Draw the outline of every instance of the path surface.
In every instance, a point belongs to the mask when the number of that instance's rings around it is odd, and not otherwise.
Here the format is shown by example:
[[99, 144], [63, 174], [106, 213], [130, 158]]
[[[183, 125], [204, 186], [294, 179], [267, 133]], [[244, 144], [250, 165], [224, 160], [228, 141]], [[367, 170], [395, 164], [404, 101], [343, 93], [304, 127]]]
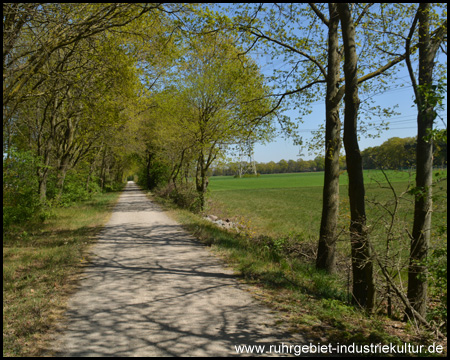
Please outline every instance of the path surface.
[[134, 183], [129, 182], [121, 196], [110, 219], [93, 250], [93, 261], [84, 274], [79, 289], [70, 300], [64, 330], [55, 341], [56, 356], [236, 356], [235, 345], [278, 345], [282, 343], [296, 345], [304, 341], [300, 338], [293, 339], [288, 333], [283, 334], [274, 324], [275, 318], [271, 311], [256, 301], [235, 278], [230, 270], [224, 268], [220, 261], [203, 246], [198, 243], [145, 196]]

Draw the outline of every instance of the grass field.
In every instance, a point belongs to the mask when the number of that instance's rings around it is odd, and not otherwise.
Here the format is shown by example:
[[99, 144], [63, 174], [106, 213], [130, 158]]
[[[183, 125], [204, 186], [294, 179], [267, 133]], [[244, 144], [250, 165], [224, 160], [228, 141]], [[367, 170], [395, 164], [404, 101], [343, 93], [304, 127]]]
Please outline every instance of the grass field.
[[[324, 172], [306, 172], [304, 173], [270, 174], [262, 175], [258, 177], [236, 178], [232, 176], [221, 176], [211, 177], [209, 188], [212, 192], [245, 189], [270, 189], [291, 188], [323, 186]], [[408, 172], [387, 170], [386, 172], [391, 182], [406, 182], [414, 180], [412, 175]], [[385, 182], [385, 178], [381, 171], [375, 170], [364, 170], [365, 184], [372, 184], [378, 181]], [[344, 171], [340, 177], [340, 185], [348, 185], [348, 176]]]
[[[319, 234], [322, 206], [323, 173], [298, 173], [294, 174], [276, 174], [250, 178], [214, 177], [210, 179], [210, 199], [208, 212], [221, 218], [229, 218], [233, 221], [242, 224], [252, 236], [268, 236], [275, 239], [293, 238], [302, 243], [309, 243], [312, 248], [317, 244]], [[395, 205], [394, 196], [381, 171], [365, 171], [367, 223], [371, 240], [374, 246], [382, 253], [386, 247], [386, 240], [389, 236], [391, 243], [391, 251], [398, 251], [398, 259], [408, 263], [409, 241], [408, 231], [411, 231], [414, 207], [414, 197], [406, 192], [414, 183], [414, 176], [408, 172], [388, 171], [387, 174], [399, 198], [394, 227], [388, 232], [391, 217], [389, 211], [393, 212]], [[447, 210], [447, 183], [443, 180], [434, 190], [434, 204], [432, 238], [432, 246], [441, 244], [446, 238]], [[340, 205], [339, 230], [341, 235], [338, 244], [338, 248], [347, 259], [350, 251], [348, 229], [350, 221], [350, 215], [348, 195], [348, 178], [345, 174], [340, 176]], [[436, 171], [437, 177], [446, 175], [446, 171], [439, 175]]]
[[[212, 202], [210, 211], [222, 212], [224, 217], [244, 217], [254, 226], [255, 231], [272, 236], [284, 236], [294, 233], [302, 234], [307, 237], [317, 238], [320, 225], [322, 204], [323, 172], [314, 173], [274, 174], [239, 179], [231, 176], [214, 177], [210, 178], [210, 198]], [[375, 203], [392, 204], [393, 196], [381, 171], [367, 169], [364, 173], [365, 178], [368, 218], [369, 224], [380, 217], [379, 208]], [[394, 171], [386, 172], [398, 196], [414, 184], [414, 175], [408, 172]], [[342, 226], [348, 226], [349, 205], [348, 200], [348, 178], [346, 172], [340, 176], [340, 210]], [[412, 196], [404, 194], [401, 202], [402, 208], [400, 215], [404, 218], [411, 218], [413, 211]], [[446, 182], [442, 182], [443, 189], [435, 188], [435, 194], [446, 194]]]
[[[258, 177], [236, 178], [230, 176], [216, 177], [211, 177], [209, 188], [211, 194], [212, 206], [211, 211], [223, 212], [222, 216], [243, 218], [258, 233], [276, 237], [296, 233], [308, 238], [317, 236], [319, 230], [322, 204], [323, 172], [279, 174], [262, 175]], [[343, 173], [340, 177], [341, 209], [344, 217], [347, 200], [347, 175]], [[400, 173], [394, 175], [397, 181], [407, 182], [410, 174]], [[366, 177], [372, 179], [374, 174], [380, 176], [380, 173], [366, 173]]]

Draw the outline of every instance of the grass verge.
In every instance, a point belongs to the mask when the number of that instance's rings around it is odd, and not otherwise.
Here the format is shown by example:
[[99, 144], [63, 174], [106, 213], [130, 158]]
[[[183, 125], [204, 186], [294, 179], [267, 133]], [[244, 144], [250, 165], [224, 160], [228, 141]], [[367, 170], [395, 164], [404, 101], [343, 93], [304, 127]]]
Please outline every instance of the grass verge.
[[40, 356], [46, 350], [51, 333], [66, 308], [68, 298], [75, 288], [76, 280], [87, 260], [89, 246], [93, 244], [99, 232], [107, 222], [120, 192], [95, 195], [91, 200], [77, 203], [70, 207], [53, 209], [51, 217], [42, 223], [27, 224], [5, 235], [3, 242], [3, 356]]

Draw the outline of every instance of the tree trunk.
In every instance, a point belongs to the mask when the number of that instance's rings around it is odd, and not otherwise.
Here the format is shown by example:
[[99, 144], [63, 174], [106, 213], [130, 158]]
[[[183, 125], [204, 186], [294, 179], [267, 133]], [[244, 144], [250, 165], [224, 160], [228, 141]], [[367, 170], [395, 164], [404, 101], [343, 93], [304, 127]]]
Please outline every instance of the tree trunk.
[[427, 111], [420, 111], [418, 117], [417, 161], [416, 180], [416, 190], [414, 212], [414, 218], [411, 243], [410, 262], [408, 272], [408, 298], [416, 311], [425, 317], [427, 300], [427, 268], [424, 262], [427, 258], [430, 239], [432, 204], [432, 140], [427, 141], [423, 139], [427, 136], [427, 129], [432, 129], [433, 122], [432, 117]]
[[[40, 202], [43, 203], [46, 201], [47, 197], [47, 182], [49, 170], [50, 157], [49, 155], [50, 149], [50, 145], [51, 144], [47, 143], [47, 147], [44, 152], [44, 158], [43, 160], [44, 166], [39, 166], [37, 170], [39, 191]], [[38, 153], [40, 156], [40, 149], [38, 149]]]
[[148, 155], [146, 163], [146, 179], [147, 189], [152, 190], [155, 186], [154, 179], [152, 178], [151, 171], [151, 165], [153, 157], [153, 154], [149, 151], [148, 150]]
[[67, 172], [74, 164], [71, 164], [71, 155], [73, 151], [74, 140], [75, 132], [75, 126], [70, 116], [66, 121], [66, 128], [62, 130], [64, 131], [60, 140], [62, 143], [60, 147], [59, 167], [57, 177], [57, 185], [58, 193], [56, 199], [59, 201], [62, 195], [64, 183]]
[[330, 3], [329, 8], [330, 18], [329, 22], [328, 45], [328, 62], [327, 85], [326, 110], [326, 129], [325, 144], [326, 142], [325, 154], [323, 200], [322, 214], [317, 257], [316, 262], [316, 268], [325, 270], [329, 273], [335, 273], [335, 249], [337, 237], [337, 227], [339, 211], [339, 158], [341, 143], [340, 135], [341, 125], [339, 117], [339, 106], [342, 96], [339, 92], [340, 65], [341, 57], [339, 53], [338, 29], [339, 21], [336, 4]]
[[206, 173], [207, 169], [205, 169], [205, 163], [204, 154], [202, 150], [200, 157], [199, 155], [199, 157], [197, 167], [196, 185], [196, 189], [198, 193], [200, 202], [200, 208], [201, 212], [204, 208], [205, 204], [205, 195], [207, 186], [207, 182]]
[[48, 169], [39, 169], [38, 172], [38, 178], [39, 190], [38, 188], [39, 194], [40, 202], [43, 203], [46, 201], [47, 197], [47, 181]]
[[358, 89], [356, 45], [355, 40], [355, 30], [348, 3], [339, 3], [338, 8], [342, 29], [344, 47], [345, 103], [344, 134], [344, 144], [346, 152], [347, 168], [349, 180], [349, 197], [351, 216], [350, 232], [352, 255], [353, 287], [353, 303], [371, 312], [374, 306], [375, 292], [373, 277], [373, 266], [366, 227], [365, 194], [361, 153], [359, 149], [357, 134], [357, 120], [359, 104]]
[[107, 147], [105, 146], [103, 151], [102, 162], [100, 172], [100, 183], [101, 191], [103, 192], [105, 184], [106, 178], [106, 159]]
[[61, 162], [57, 176], [57, 185], [58, 193], [56, 199], [58, 201], [60, 200], [62, 196], [65, 179], [69, 166], [70, 161], [69, 156], [65, 156], [61, 161]]
[[89, 187], [90, 181], [95, 170], [96, 169], [98, 157], [101, 151], [101, 147], [100, 146], [97, 152], [94, 156], [92, 160], [86, 182], [86, 191], [90, 192]]
[[[46, 137], [43, 136], [43, 132], [41, 130], [46, 119], [45, 115], [37, 125], [40, 130], [38, 134], [36, 143], [37, 147], [37, 153], [39, 157], [41, 157], [44, 166], [39, 166], [37, 170], [39, 189], [38, 189], [41, 204], [45, 202], [47, 198], [47, 182], [49, 170], [50, 158], [50, 154], [52, 149], [52, 145], [56, 123], [55, 115], [53, 113], [50, 118], [50, 135]], [[57, 106], [57, 101], [53, 98], [54, 104], [53, 102], [54, 110]]]
[[[419, 83], [417, 88], [413, 73], [410, 68], [410, 75], [414, 85], [418, 114], [417, 120], [418, 128], [416, 155], [416, 188], [414, 212], [414, 218], [411, 243], [410, 260], [408, 272], [408, 289], [407, 294], [409, 301], [415, 310], [422, 316], [426, 316], [427, 298], [427, 268], [425, 264], [427, 257], [430, 240], [432, 205], [432, 176], [433, 154], [433, 140], [430, 135], [433, 128], [433, 124], [436, 114], [434, 109], [435, 103], [428, 100], [435, 98], [432, 93], [432, 76], [435, 63], [434, 59], [441, 40], [439, 36], [431, 37], [429, 24], [430, 10], [430, 4], [421, 2], [418, 9], [419, 35]], [[408, 308], [406, 313], [410, 314]]]

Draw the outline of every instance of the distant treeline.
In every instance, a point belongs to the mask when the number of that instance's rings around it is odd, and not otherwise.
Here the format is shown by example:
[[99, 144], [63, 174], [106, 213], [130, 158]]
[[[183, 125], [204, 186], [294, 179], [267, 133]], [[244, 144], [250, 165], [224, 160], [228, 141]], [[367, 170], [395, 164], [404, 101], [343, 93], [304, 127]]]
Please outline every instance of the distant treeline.
[[[365, 149], [362, 153], [364, 169], [375, 169], [379, 168], [390, 169], [397, 169], [410, 168], [415, 165], [416, 149], [417, 142], [415, 137], [402, 138], [394, 137], [389, 139], [380, 146], [372, 147]], [[433, 162], [435, 167], [447, 167], [447, 142], [440, 140], [434, 140], [434, 151]]]
[[[324, 167], [325, 157], [319, 156], [312, 160], [304, 160], [300, 159], [296, 161], [294, 160], [281, 160], [277, 163], [273, 161], [266, 163], [256, 163], [256, 170], [258, 174], [265, 174], [288, 173], [302, 172], [323, 171]], [[252, 174], [252, 165], [246, 162], [233, 162], [214, 168], [212, 172], [213, 176], [235, 175], [239, 173], [240, 166], [248, 170], [243, 173]], [[341, 169], [345, 169], [345, 157], [341, 157], [340, 162]]]
[[[364, 169], [402, 169], [411, 168], [415, 163], [416, 138], [412, 137], [404, 138], [393, 137], [386, 141], [382, 145], [365, 149], [362, 153]], [[277, 162], [272, 161], [267, 163], [255, 163], [256, 170], [258, 174], [293, 173], [300, 172], [306, 172], [323, 171], [325, 159], [323, 156], [319, 156], [312, 160], [281, 160]], [[211, 175], [216, 176], [237, 175], [241, 168], [247, 169], [244, 173], [250, 174], [254, 172], [252, 164], [245, 162], [233, 162], [217, 166], [213, 169]], [[447, 167], [447, 143], [442, 141], [435, 142], [434, 166], [439, 167]], [[341, 170], [346, 170], [346, 165], [345, 156], [341, 156], [339, 161]]]

